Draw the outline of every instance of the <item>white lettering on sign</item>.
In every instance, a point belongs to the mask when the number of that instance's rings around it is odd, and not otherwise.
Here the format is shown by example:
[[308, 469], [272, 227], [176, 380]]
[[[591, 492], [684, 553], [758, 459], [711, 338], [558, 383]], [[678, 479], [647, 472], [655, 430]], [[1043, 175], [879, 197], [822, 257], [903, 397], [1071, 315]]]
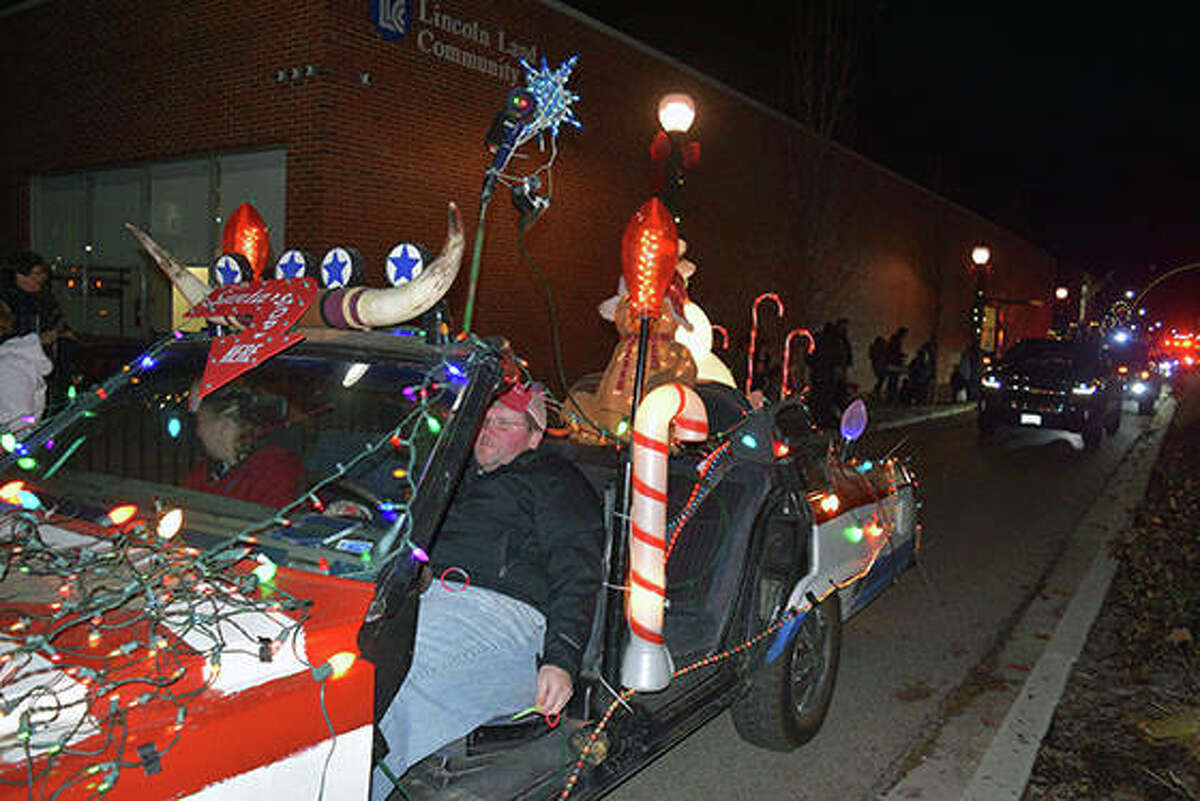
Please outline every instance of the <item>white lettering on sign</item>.
[[[477, 20], [466, 19], [444, 10], [436, 0], [418, 0], [415, 22], [427, 26], [419, 32], [416, 38], [418, 50], [439, 59], [494, 78], [510, 86], [516, 85], [523, 76], [520, 67], [506, 59], [526, 59], [530, 64], [534, 64], [540, 52], [537, 45], [523, 42], [511, 37], [503, 28], [497, 28], [494, 32]], [[477, 47], [494, 48], [501, 58], [485, 55], [439, 38], [439, 32], [462, 39]]]
[[257, 359], [257, 355], [261, 345], [259, 344], [239, 344], [231, 347], [219, 360], [220, 363], [254, 363]]

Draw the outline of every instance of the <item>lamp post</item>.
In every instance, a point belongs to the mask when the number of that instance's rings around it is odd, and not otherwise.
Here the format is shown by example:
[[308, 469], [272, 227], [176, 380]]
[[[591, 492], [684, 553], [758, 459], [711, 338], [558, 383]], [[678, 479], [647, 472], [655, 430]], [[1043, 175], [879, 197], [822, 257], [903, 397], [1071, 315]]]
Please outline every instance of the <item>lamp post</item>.
[[981, 348], [982, 331], [985, 305], [986, 277], [990, 267], [990, 248], [986, 245], [981, 243], [973, 247], [970, 256], [976, 276], [976, 285], [975, 296], [972, 308], [972, 325], [973, 339], [977, 350]]
[[661, 129], [651, 144], [651, 157], [656, 162], [665, 161], [663, 185], [659, 195], [671, 213], [676, 223], [680, 222], [684, 210], [683, 195], [685, 170], [699, 161], [699, 142], [689, 141], [686, 136], [696, 118], [695, 102], [686, 93], [669, 93], [659, 100], [657, 114]]

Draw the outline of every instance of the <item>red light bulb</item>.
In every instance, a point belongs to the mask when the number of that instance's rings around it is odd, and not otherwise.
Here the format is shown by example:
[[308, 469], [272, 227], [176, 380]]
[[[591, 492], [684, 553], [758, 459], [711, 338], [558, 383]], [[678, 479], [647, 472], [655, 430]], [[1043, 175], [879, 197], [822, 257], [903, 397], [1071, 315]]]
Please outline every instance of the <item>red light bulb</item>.
[[629, 311], [634, 318], [655, 318], [660, 312], [665, 293], [678, 261], [678, 237], [673, 217], [659, 198], [654, 197], [642, 205], [633, 215], [627, 225], [622, 240], [622, 270], [629, 292]]
[[248, 203], [242, 203], [231, 214], [224, 227], [222, 237], [222, 252], [227, 253], [239, 253], [246, 257], [251, 266], [253, 275], [256, 280], [261, 278], [268, 258], [270, 246], [267, 225], [259, 213]]

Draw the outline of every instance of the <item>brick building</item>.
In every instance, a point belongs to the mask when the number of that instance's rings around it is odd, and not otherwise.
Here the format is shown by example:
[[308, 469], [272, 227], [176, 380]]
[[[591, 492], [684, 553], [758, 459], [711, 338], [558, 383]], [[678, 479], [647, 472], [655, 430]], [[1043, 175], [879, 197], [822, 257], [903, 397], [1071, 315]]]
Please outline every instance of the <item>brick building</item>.
[[[500, 103], [521, 74], [517, 55], [545, 56], [552, 66], [574, 52], [580, 56], [570, 84], [583, 130], [563, 129], [554, 166], [551, 208], [526, 236], [529, 250], [548, 276], [557, 302], [568, 378], [601, 369], [617, 337], [594, 308], [617, 287], [620, 233], [633, 210], [651, 194], [656, 168], [648, 159], [658, 97], [671, 90], [693, 95], [699, 112], [691, 136], [702, 143], [703, 159], [688, 175], [682, 233], [699, 268], [690, 293], [735, 340], [727, 360], [738, 372], [753, 298], [764, 291], [778, 291], [788, 306], [783, 324], [763, 319], [761, 346], [774, 350], [787, 329], [849, 317], [855, 350], [854, 379], [870, 385], [866, 348], [872, 337], [908, 325], [910, 353], [935, 330], [942, 345], [941, 379], [969, 340], [969, 313], [977, 285], [965, 266], [971, 246], [985, 240], [993, 253], [989, 316], [1007, 339], [1045, 331], [1055, 263], [1044, 250], [839, 146], [823, 144], [786, 118], [691, 69], [552, 0], [299, 0], [287, 4], [222, 0], [26, 0], [0, 11], [0, 47], [8, 121], [0, 135], [0, 245], [33, 247], [58, 263], [55, 285], [78, 329], [92, 334], [145, 338], [172, 325], [171, 293], [119, 226], [127, 220], [144, 225], [183, 261], [203, 266], [220, 240], [220, 219], [245, 199], [254, 203], [272, 227], [272, 248], [301, 247], [318, 255], [337, 243], [360, 249], [372, 284], [382, 281], [384, 255], [396, 241], [420, 241], [437, 250], [444, 236], [446, 201], [457, 200], [472, 239], [486, 155], [480, 143]], [[489, 212], [475, 331], [508, 335], [544, 378], [553, 374], [546, 304], [534, 274], [518, 257], [514, 209], [500, 193]], [[461, 315], [470, 249], [450, 299], [452, 312]], [[546, 159], [531, 142], [517, 166]]]

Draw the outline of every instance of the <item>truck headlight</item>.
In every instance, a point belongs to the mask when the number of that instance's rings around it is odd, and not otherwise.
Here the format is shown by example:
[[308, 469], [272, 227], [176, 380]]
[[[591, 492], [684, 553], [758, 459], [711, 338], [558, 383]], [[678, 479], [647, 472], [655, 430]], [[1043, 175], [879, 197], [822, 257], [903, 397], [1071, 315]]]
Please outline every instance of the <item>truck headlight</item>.
[[1082, 396], [1089, 396], [1094, 394], [1098, 388], [1096, 384], [1092, 383], [1078, 383], [1072, 389], [1072, 394]]
[[984, 389], [993, 390], [999, 390], [1002, 386], [1002, 381], [997, 376], [991, 375], [984, 375], [981, 379], [981, 385]]
[[1148, 390], [1148, 386], [1140, 380], [1132, 384], [1131, 391], [1136, 395], [1140, 395], [1145, 394]]

